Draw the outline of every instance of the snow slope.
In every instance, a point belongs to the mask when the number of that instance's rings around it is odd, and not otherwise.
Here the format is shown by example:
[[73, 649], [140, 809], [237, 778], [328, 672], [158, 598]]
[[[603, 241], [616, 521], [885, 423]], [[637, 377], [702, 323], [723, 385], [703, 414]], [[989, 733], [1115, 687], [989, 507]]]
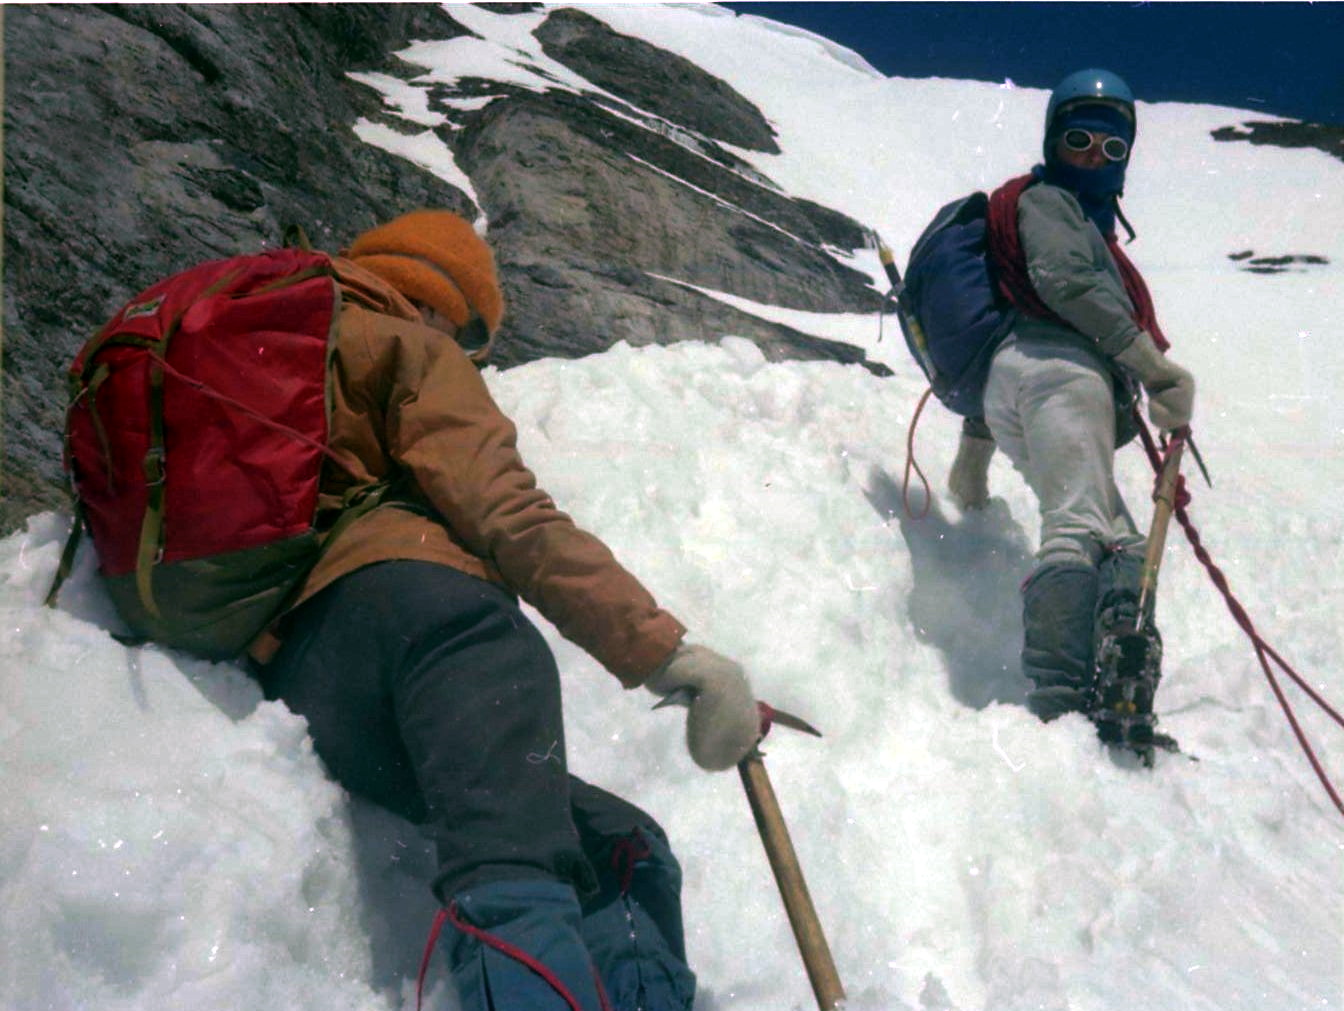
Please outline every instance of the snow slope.
[[[767, 761], [853, 1008], [1252, 1011], [1343, 1008], [1344, 835], [1236, 626], [1176, 530], [1166, 558], [1158, 613], [1168, 648], [1159, 707], [1164, 726], [1201, 758], [1138, 771], [1108, 759], [1080, 717], [1041, 726], [1020, 706], [1018, 586], [1036, 543], [1035, 501], [1001, 457], [990, 472], [995, 501], [983, 515], [961, 516], [939, 492], [955, 447], [956, 420], [933, 406], [921, 421], [917, 451], [937, 493], [929, 517], [913, 521], [900, 503], [906, 431], [922, 385], [890, 320], [880, 344], [876, 318], [815, 316], [757, 306], [760, 315], [865, 346], [897, 372], [890, 380], [831, 363], [768, 364], [751, 344], [730, 335], [486, 373], [544, 487], [620, 556], [703, 641], [745, 662], [760, 696], [816, 722], [825, 739], [772, 734]], [[0, 545], [0, 1007], [54, 1009], [406, 1008], [433, 904], [424, 887], [431, 857], [415, 828], [346, 798], [322, 773], [300, 719], [266, 702], [238, 669], [121, 645], [86, 551], [57, 611], [41, 608], [69, 518], [43, 514]], [[1336, 392], [1344, 383], [1343, 166], [1321, 153], [1212, 142], [1208, 131], [1249, 115], [1200, 105], [1144, 105], [1126, 209], [1141, 235], [1130, 251], [1148, 278], [1177, 357], [1200, 377], [1196, 430], [1217, 488], [1195, 487], [1194, 520], [1261, 632], [1331, 700], [1343, 698], [1344, 423]], [[953, 81], [884, 79], [815, 38], [705, 7], [600, 6], [588, 12], [697, 62], [757, 104], [780, 133], [781, 156], [742, 153], [790, 193], [835, 207], [878, 229], [902, 257], [939, 203], [1028, 168], [1036, 155], [1044, 92]], [[667, 827], [684, 865], [689, 954], [700, 979], [699, 1011], [774, 1011], [815, 1006], [736, 776], [702, 774], [684, 752], [679, 714], [654, 712], [541, 622], [562, 664], [573, 771], [647, 806]], [[459, 72], [519, 80], [537, 18], [453, 8], [480, 37], [423, 47], [427, 83]], [[1344, 777], [1344, 735], [1289, 688], [1326, 767]], [[1251, 248], [1257, 255], [1317, 253], [1331, 262], [1265, 277], [1244, 272], [1227, 255]], [[1142, 517], [1151, 478], [1137, 448], [1120, 454], [1120, 483]], [[458, 172], [441, 150], [405, 152], [434, 171]], [[400, 106], [423, 126], [440, 112], [403, 93]], [[451, 1008], [439, 962], [430, 977], [434, 1007]], [[854, 261], [880, 279], [875, 256], [858, 250]]]

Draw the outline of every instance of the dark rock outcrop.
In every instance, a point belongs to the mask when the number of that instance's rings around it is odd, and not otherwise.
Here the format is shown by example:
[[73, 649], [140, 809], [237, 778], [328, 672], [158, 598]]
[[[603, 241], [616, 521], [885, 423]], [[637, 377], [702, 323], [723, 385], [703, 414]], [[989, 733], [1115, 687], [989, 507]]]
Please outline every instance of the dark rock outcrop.
[[[1258, 145], [1292, 148], [1314, 148], [1344, 161], [1344, 126], [1291, 121], [1254, 121], [1235, 126], [1222, 127], [1210, 133], [1216, 141], [1228, 142], [1240, 141]], [[1277, 274], [1291, 271], [1295, 272], [1329, 264], [1329, 258], [1316, 254], [1255, 255], [1253, 249], [1228, 254], [1228, 258], [1241, 264], [1240, 270], [1257, 274]]]
[[857, 352], [770, 325], [684, 286], [691, 285], [734, 294], [759, 302], [815, 311], [877, 307], [866, 277], [841, 265], [823, 249], [823, 236], [857, 248], [864, 241], [856, 225], [822, 208], [791, 201], [663, 137], [605, 113], [601, 107], [559, 92], [545, 95], [523, 95], [489, 106], [465, 132], [461, 161], [481, 196], [511, 301], [510, 326], [501, 341], [499, 359], [508, 364], [548, 354], [579, 354], [623, 340], [639, 345], [736, 332], [758, 341], [771, 357], [861, 359]]
[[1280, 121], [1253, 121], [1235, 126], [1222, 127], [1210, 133], [1216, 141], [1242, 141], [1257, 145], [1265, 145], [1289, 148], [1315, 148], [1344, 161], [1344, 126], [1284, 120]]
[[774, 132], [758, 110], [724, 82], [687, 60], [632, 37], [615, 32], [603, 22], [577, 9], [560, 9], [550, 15], [536, 33], [544, 52], [597, 86], [625, 98], [634, 106], [695, 131], [709, 139], [769, 153], [779, 153]]
[[[347, 75], [361, 69], [410, 80], [421, 72], [393, 55], [416, 39], [452, 39], [469, 33], [439, 4], [339, 4], [18, 6], [5, 7], [4, 450], [0, 534], [37, 509], [67, 507], [60, 462], [65, 367], [75, 350], [120, 303], [162, 276], [195, 262], [274, 245], [288, 223], [301, 223], [321, 248], [336, 249], [376, 222], [420, 206], [440, 206], [474, 217], [472, 198], [433, 174], [355, 137], [361, 118], [407, 134], [426, 129], [396, 117], [374, 89]], [[875, 311], [879, 301], [867, 278], [844, 264], [844, 253], [864, 244], [860, 225], [826, 208], [789, 198], [728, 149], [775, 151], [774, 132], [756, 109], [725, 83], [679, 57], [617, 32], [581, 10], [553, 9], [536, 35], [545, 53], [595, 85], [595, 91], [532, 91], [477, 79], [428, 89], [431, 106], [453, 120], [434, 131], [466, 171], [489, 222], [509, 304], [498, 362], [506, 366], [542, 356], [590, 354], [623, 339], [638, 344], [739, 334], [760, 343], [769, 356], [863, 361], [861, 352], [763, 321], [695, 290], [699, 286], [770, 304], [817, 311]], [[450, 100], [472, 94], [502, 96], [465, 111]]]
[[1240, 269], [1252, 273], [1273, 274], [1291, 271], [1299, 272], [1310, 267], [1329, 265], [1330, 261], [1328, 257], [1315, 254], [1289, 254], [1270, 256], [1256, 256], [1253, 250], [1244, 250], [1236, 253], [1228, 254], [1228, 258], [1242, 265]]

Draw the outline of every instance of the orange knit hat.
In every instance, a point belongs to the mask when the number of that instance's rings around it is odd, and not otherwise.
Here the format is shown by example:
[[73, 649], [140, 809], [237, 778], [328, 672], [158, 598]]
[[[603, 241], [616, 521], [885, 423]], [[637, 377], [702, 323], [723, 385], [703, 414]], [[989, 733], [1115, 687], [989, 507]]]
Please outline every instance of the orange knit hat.
[[403, 295], [437, 309], [462, 329], [475, 313], [493, 336], [502, 319], [504, 307], [491, 250], [466, 220], [451, 212], [438, 210], [412, 211], [360, 235], [347, 250], [346, 257], [392, 284]]

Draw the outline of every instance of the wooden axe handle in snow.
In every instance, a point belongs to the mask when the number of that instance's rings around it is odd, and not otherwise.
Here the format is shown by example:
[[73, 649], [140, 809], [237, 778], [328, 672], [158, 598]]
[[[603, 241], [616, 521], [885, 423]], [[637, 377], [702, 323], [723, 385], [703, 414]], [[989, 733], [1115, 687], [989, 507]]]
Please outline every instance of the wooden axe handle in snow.
[[1165, 546], [1170, 519], [1175, 510], [1176, 494], [1185, 439], [1183, 435], [1177, 434], [1172, 438], [1166, 459], [1159, 474], [1154, 494], [1154, 513], [1147, 541], [1147, 547], [1142, 572], [1139, 597], [1139, 618], [1140, 622], [1152, 612], [1158, 575]]
[[827, 1011], [837, 1008], [845, 996], [829, 947], [821, 927], [776, 797], [759, 751], [755, 749], [737, 765], [751, 808], [820, 1009]]

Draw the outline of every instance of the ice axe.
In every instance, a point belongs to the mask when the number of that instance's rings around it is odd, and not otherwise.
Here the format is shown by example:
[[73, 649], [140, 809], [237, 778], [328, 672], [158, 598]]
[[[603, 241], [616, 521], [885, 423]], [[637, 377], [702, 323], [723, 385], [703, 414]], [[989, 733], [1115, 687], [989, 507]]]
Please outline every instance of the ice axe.
[[1174, 751], [1179, 750], [1171, 737], [1157, 732], [1153, 701], [1161, 675], [1162, 644], [1153, 624], [1157, 583], [1171, 518], [1179, 506], [1181, 457], [1188, 438], [1188, 429], [1177, 429], [1168, 443], [1153, 495], [1154, 513], [1148, 536], [1136, 601], [1131, 608], [1119, 603], [1099, 615], [1096, 651], [1096, 680], [1089, 712], [1101, 739], [1109, 745], [1126, 746], [1136, 753], [1145, 766], [1152, 767], [1155, 746]]
[[[819, 737], [820, 732], [800, 718], [758, 700], [761, 722], [761, 734], [756, 747], [738, 763], [738, 770], [808, 976], [821, 1011], [834, 1011], [846, 997], [778, 802], [768, 775], [759, 745], [774, 724]], [[653, 708], [676, 704], [689, 705], [690, 695], [679, 689], [666, 697]]]
[[1155, 505], [1147, 545], [1141, 580], [1138, 608], [1140, 619], [1148, 618], [1153, 610], [1158, 576], [1165, 547], [1170, 520], [1177, 506], [1177, 491], [1183, 449], [1188, 443], [1188, 429], [1177, 429], [1168, 445], [1168, 452], [1159, 474], [1153, 496]]
[[[833, 1011], [846, 997], [809, 892], [760, 751], [759, 744], [738, 764], [738, 770], [819, 1007], [823, 1011]], [[803, 720], [758, 701], [762, 717], [762, 740], [773, 723], [820, 737], [820, 733]]]

